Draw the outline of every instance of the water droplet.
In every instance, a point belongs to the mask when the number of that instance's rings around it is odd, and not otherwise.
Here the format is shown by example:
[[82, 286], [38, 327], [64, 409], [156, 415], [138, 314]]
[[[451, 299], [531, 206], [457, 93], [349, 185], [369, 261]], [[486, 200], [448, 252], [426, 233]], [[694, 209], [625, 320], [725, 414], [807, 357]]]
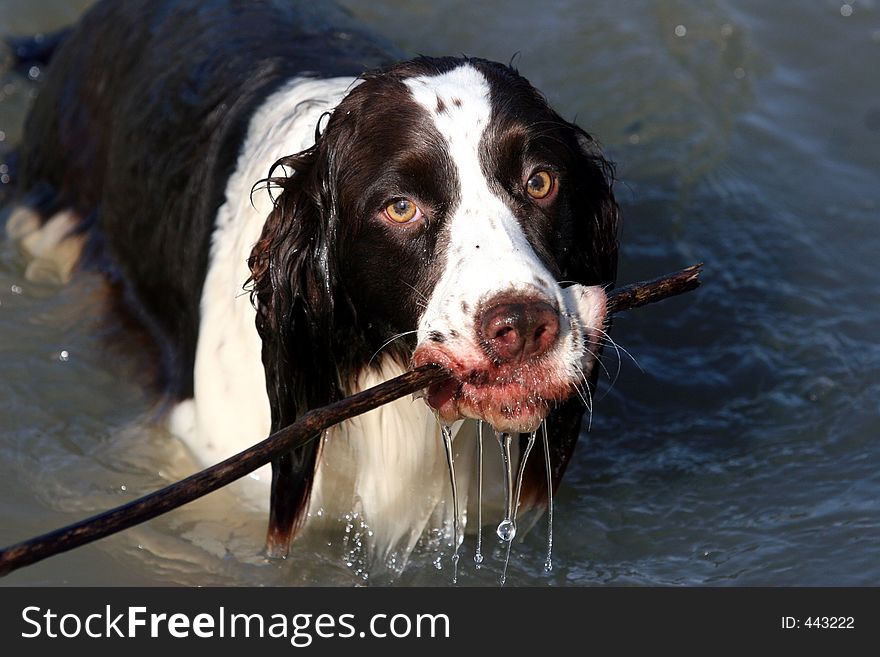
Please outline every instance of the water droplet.
[[452, 584], [457, 583], [457, 570], [460, 529], [459, 510], [452, 444], [452, 430], [450, 426], [443, 424], [441, 427], [450, 480], [453, 509], [453, 541], [454, 551], [452, 559], [453, 569]]
[[504, 503], [505, 501], [504, 516], [504, 520], [510, 520], [513, 512], [513, 502], [512, 467], [510, 454], [511, 438], [511, 434], [496, 431], [495, 435], [501, 450], [501, 455], [503, 472], [502, 472], [504, 488]]
[[547, 555], [544, 566], [545, 572], [550, 572], [552, 568], [553, 526], [553, 488], [552, 471], [549, 448], [549, 440], [546, 419], [542, 424], [542, 431], [547, 489], [547, 506], [548, 522]]
[[[521, 491], [524, 473], [528, 458], [535, 441], [536, 432], [532, 432], [528, 436], [525, 448], [521, 456], [516, 479], [515, 498], [515, 504], [512, 509], [512, 516], [509, 507], [504, 521], [500, 523], [497, 531], [500, 538], [507, 542], [507, 547], [501, 581], [502, 587], [506, 579], [506, 574], [509, 562], [512, 540], [516, 533], [516, 527], [515, 523], [520, 502]], [[510, 468], [508, 462], [508, 479], [510, 474]]]
[[482, 548], [482, 490], [483, 458], [482, 441], [483, 433], [483, 421], [478, 421], [477, 449], [478, 471], [478, 496], [477, 505], [478, 509], [477, 526], [477, 541], [474, 559], [477, 569], [479, 569], [483, 561]]
[[738, 79], [743, 79], [746, 77], [746, 73], [745, 69], [741, 67], [738, 67], [734, 69], [733, 73], [735, 78]]
[[41, 72], [39, 66], [31, 66], [28, 71], [28, 76], [31, 80], [35, 80], [39, 77]]
[[681, 38], [682, 37], [686, 36], [687, 32], [687, 28], [684, 25], [680, 24], [674, 28], [674, 32], [676, 36]]
[[65, 362], [69, 361], [69, 352], [66, 350], [62, 350], [59, 354], [59, 360], [63, 362]]
[[496, 532], [498, 536], [502, 541], [509, 542], [515, 537], [516, 531], [516, 525], [511, 519], [506, 519], [501, 521], [497, 527]]
[[20, 295], [23, 293], [23, 289], [21, 286], [13, 284], [10, 289], [13, 294]]
[[840, 14], [844, 17], [848, 17], [852, 15], [854, 10], [853, 6], [845, 2], [840, 8]]
[[127, 486], [125, 484], [121, 484], [123, 485], [120, 485], [120, 490], [125, 491], [127, 491]]

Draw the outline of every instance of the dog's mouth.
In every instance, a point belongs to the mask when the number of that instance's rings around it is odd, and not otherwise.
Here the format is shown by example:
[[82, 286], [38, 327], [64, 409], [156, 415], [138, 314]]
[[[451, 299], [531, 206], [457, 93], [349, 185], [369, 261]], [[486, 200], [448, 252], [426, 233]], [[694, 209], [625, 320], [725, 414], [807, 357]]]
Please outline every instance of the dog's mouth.
[[575, 392], [575, 382], [548, 362], [535, 362], [514, 367], [496, 366], [481, 359], [477, 363], [456, 358], [447, 351], [428, 346], [416, 350], [413, 360], [415, 366], [430, 364], [439, 365], [450, 376], [446, 380], [430, 385], [425, 392], [425, 401], [437, 414], [441, 422], [449, 424], [464, 418], [478, 419], [487, 422], [497, 431], [513, 433], [528, 433], [537, 429], [555, 403], [565, 400]]
[[570, 390], [568, 386], [558, 392], [562, 394], [540, 395], [523, 383], [514, 382], [477, 385], [459, 380], [452, 377], [446, 381], [430, 386], [427, 390], [426, 401], [437, 413], [442, 422], [450, 423], [463, 418], [472, 418], [485, 421], [498, 431], [514, 433], [535, 431], [548, 413], [552, 402], [568, 397]]
[[579, 387], [586, 386], [598, 351], [601, 329], [606, 313], [606, 296], [601, 288], [576, 285], [563, 290], [565, 311], [559, 315], [561, 333], [555, 345], [534, 358], [499, 362], [476, 343], [458, 344], [422, 342], [415, 351], [412, 358], [414, 367], [431, 364], [441, 367], [450, 376], [446, 380], [433, 384], [426, 389], [424, 399], [443, 423], [450, 424], [465, 417], [488, 422], [497, 431], [513, 433], [528, 433], [536, 430], [554, 406], [577, 393]]

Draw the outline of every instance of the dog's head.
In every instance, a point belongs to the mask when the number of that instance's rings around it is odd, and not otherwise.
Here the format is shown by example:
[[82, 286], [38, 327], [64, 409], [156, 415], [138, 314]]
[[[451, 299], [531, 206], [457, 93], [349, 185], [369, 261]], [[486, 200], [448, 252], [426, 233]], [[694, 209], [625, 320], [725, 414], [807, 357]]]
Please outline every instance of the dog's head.
[[[301, 407], [326, 401], [327, 387], [345, 393], [346, 377], [369, 364], [380, 350], [410, 364], [437, 363], [453, 377], [427, 390], [426, 400], [447, 423], [463, 417], [483, 418], [501, 431], [533, 431], [554, 403], [567, 398], [588, 381], [606, 315], [604, 287], [614, 281], [617, 250], [617, 208], [611, 189], [611, 170], [591, 136], [553, 111], [541, 95], [511, 67], [476, 59], [422, 58], [364, 76], [328, 118], [313, 148], [280, 161], [288, 175], [271, 179], [282, 191], [250, 259], [267, 370], [281, 362], [323, 373], [306, 384], [320, 388], [316, 393], [287, 391], [288, 402]], [[290, 388], [294, 381], [270, 380], [268, 385]]]

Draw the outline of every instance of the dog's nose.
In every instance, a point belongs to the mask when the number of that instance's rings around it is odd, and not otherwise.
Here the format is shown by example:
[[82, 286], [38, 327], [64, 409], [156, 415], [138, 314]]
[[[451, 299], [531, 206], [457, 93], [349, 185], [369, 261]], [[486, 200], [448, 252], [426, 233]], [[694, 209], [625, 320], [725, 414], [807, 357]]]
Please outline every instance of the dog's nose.
[[492, 304], [485, 309], [478, 320], [481, 342], [490, 356], [504, 363], [518, 363], [535, 358], [548, 351], [555, 342], [559, 333], [559, 320], [557, 311], [547, 302], [535, 300], [525, 300]]

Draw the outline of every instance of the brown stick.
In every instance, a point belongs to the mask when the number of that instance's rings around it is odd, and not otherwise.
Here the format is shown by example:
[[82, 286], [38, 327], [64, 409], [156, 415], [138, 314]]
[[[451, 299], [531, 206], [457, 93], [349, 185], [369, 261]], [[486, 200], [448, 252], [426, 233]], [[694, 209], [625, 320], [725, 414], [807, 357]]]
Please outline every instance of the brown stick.
[[633, 309], [693, 290], [700, 285], [699, 277], [702, 272], [703, 263], [699, 263], [686, 268], [677, 272], [648, 281], [632, 284], [612, 291], [609, 295], [606, 308], [609, 315], [615, 313]]
[[[59, 553], [64, 552], [118, 532], [151, 519], [197, 499], [242, 477], [284, 453], [313, 439], [329, 427], [443, 380], [447, 375], [436, 366], [428, 365], [413, 370], [379, 385], [321, 408], [311, 410], [292, 424], [276, 432], [261, 442], [215, 465], [150, 494], [108, 511], [0, 550], [0, 576]], [[609, 314], [632, 309], [698, 288], [702, 265], [696, 265], [671, 275], [624, 287], [610, 293], [607, 306]]]

